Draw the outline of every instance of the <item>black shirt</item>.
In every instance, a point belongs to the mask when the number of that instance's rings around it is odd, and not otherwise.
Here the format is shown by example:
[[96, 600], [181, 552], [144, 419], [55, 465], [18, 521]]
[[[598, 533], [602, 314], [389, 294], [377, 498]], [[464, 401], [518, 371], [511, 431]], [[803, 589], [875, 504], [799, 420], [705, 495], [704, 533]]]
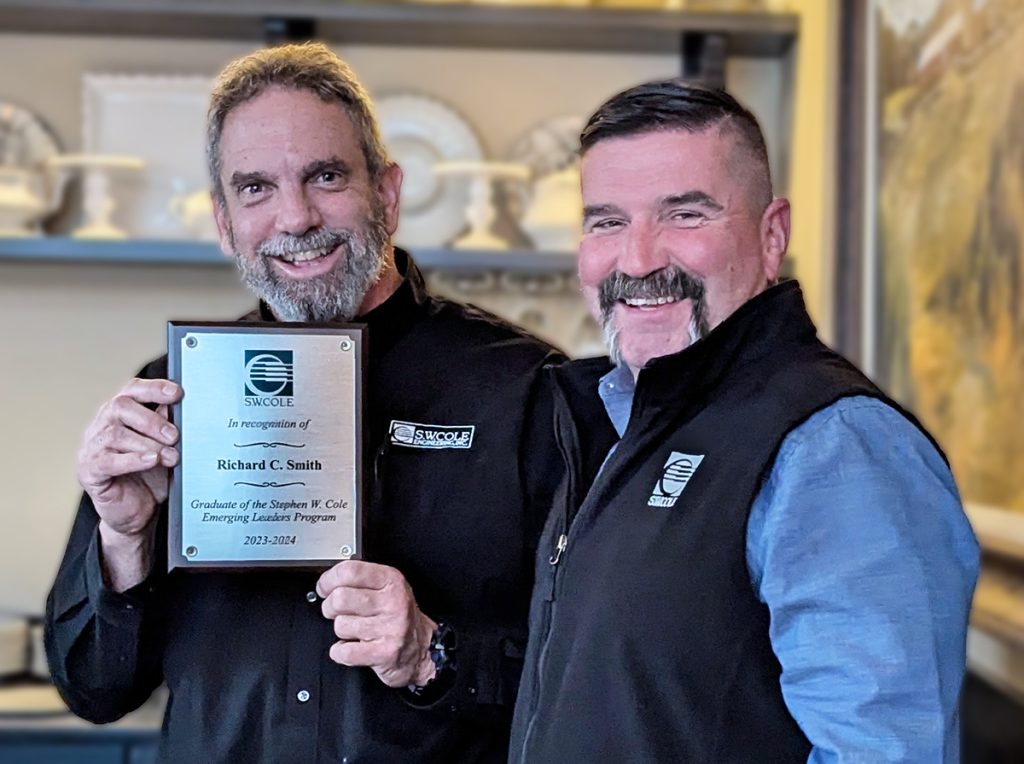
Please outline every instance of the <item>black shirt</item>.
[[[435, 620], [449, 621], [459, 637], [455, 683], [438, 697], [417, 698], [384, 685], [370, 669], [341, 667], [327, 655], [335, 636], [313, 591], [317, 573], [261, 570], [241, 573], [166, 571], [166, 560], [158, 556], [150, 579], [122, 595], [102, 584], [96, 514], [89, 497], [82, 497], [64, 559], [47, 602], [46, 645], [54, 681], [73, 712], [98, 723], [114, 720], [142, 704], [162, 681], [170, 695], [162, 731], [161, 760], [168, 762], [499, 762], [506, 758], [511, 711], [522, 663], [533, 554], [558, 469], [547, 400], [536, 397], [540, 367], [558, 357], [548, 346], [480, 311], [428, 296], [415, 266], [397, 252], [406, 279], [387, 301], [360, 319], [369, 326], [368, 408], [365, 426], [367, 506], [364, 542], [369, 560], [397, 567], [409, 581], [421, 609]], [[438, 425], [474, 425], [470, 449], [419, 449], [392, 442], [388, 427], [393, 420]], [[166, 377], [165, 358], [146, 366], [142, 376]], [[166, 553], [165, 516], [158, 526], [157, 552]], [[266, 308], [248, 318], [268, 318]]]

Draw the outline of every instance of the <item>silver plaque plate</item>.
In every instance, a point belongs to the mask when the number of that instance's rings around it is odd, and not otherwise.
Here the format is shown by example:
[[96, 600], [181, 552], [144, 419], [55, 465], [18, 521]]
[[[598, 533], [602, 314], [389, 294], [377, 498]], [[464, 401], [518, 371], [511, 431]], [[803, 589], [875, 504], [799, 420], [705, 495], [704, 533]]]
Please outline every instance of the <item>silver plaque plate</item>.
[[288, 566], [320, 567], [361, 555], [361, 471], [364, 350], [363, 327], [264, 323], [205, 324], [172, 322], [168, 326], [170, 375], [184, 390], [183, 400], [174, 408], [173, 417], [180, 430], [180, 463], [173, 472], [168, 517], [168, 568]]

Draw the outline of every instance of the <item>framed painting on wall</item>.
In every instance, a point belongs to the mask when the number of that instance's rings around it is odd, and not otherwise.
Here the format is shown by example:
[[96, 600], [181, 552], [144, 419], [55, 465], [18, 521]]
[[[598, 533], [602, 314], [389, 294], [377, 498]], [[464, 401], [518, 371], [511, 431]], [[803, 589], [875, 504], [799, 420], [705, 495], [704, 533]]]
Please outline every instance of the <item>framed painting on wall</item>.
[[[877, 382], [919, 417], [946, 451], [972, 521], [986, 551], [1002, 560], [1024, 561], [1024, 4], [1011, 0], [873, 0], [867, 21], [866, 145], [865, 250], [863, 357]], [[987, 561], [975, 600], [973, 622], [999, 631], [1024, 646], [1024, 580]]]

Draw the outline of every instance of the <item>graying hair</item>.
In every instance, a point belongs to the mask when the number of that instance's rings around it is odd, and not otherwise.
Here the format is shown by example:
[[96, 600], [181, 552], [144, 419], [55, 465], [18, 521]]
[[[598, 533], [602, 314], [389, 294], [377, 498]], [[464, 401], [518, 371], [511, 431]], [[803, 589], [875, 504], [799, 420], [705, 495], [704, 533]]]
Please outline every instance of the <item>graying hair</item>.
[[216, 201], [223, 206], [225, 198], [220, 176], [222, 165], [220, 146], [224, 122], [233, 109], [255, 98], [271, 87], [281, 87], [312, 92], [325, 102], [342, 104], [359, 134], [361, 147], [371, 179], [377, 179], [390, 162], [368, 94], [348, 65], [321, 42], [285, 45], [260, 50], [233, 61], [224, 68], [215, 82], [207, 117], [207, 162]]

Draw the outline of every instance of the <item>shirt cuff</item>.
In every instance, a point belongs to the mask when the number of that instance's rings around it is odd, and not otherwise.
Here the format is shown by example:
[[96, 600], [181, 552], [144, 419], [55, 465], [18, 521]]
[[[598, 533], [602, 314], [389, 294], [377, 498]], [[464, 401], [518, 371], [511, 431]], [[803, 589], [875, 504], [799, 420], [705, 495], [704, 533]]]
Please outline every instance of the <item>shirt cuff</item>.
[[88, 599], [92, 604], [98, 617], [111, 625], [127, 628], [135, 628], [141, 620], [144, 607], [153, 590], [152, 582], [148, 579], [125, 591], [119, 593], [108, 587], [104, 580], [102, 569], [102, 553], [99, 531], [97, 527], [86, 554], [85, 567], [86, 588]]

